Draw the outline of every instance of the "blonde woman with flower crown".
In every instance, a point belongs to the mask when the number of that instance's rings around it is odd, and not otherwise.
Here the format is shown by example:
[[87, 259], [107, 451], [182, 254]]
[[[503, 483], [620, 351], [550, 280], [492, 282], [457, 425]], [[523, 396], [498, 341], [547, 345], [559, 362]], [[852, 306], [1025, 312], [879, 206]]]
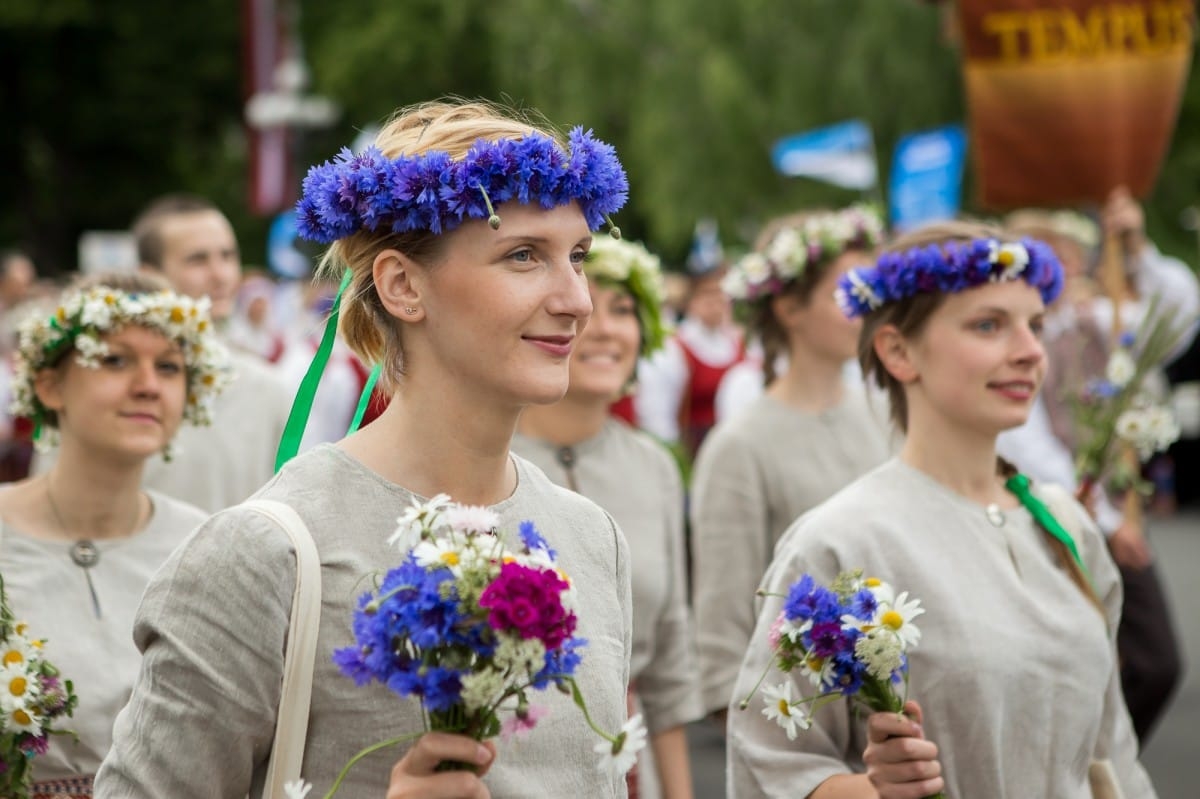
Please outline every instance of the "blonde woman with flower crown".
[[[776, 797], [916, 799], [929, 796], [1081, 799], [1118, 794], [1092, 792], [1091, 781], [1116, 783], [1126, 799], [1151, 799], [1156, 793], [1137, 758], [1137, 743], [1121, 693], [1114, 641], [1121, 605], [1120, 579], [1098, 530], [1065, 488], [1033, 483], [996, 457], [996, 435], [1025, 421], [1045, 376], [1046, 358], [1040, 338], [1046, 307], [1062, 289], [1062, 269], [1049, 246], [977, 224], [943, 222], [894, 241], [873, 266], [853, 269], [840, 280], [839, 295], [847, 315], [863, 319], [860, 360], [865, 374], [887, 392], [893, 419], [907, 434], [899, 455], [861, 478], [794, 523], [781, 539], [764, 582], [765, 595], [730, 708], [728, 762], [730, 797]], [[811, 712], [808, 704], [822, 664], [808, 661], [785, 676], [776, 669], [769, 637], [781, 607], [778, 597], [804, 573], [826, 586], [841, 572], [859, 569], [909, 596], [895, 598], [885, 625], [916, 646], [907, 651], [906, 712], [865, 714], [840, 701]], [[774, 700], [766, 707], [754, 699], [744, 711], [738, 706], [761, 678]]]
[[[380, 131], [373, 148], [310, 169], [299, 208], [301, 235], [330, 246], [322, 265], [327, 277], [349, 280], [339, 310], [341, 335], [365, 362], [380, 365], [391, 403], [376, 420], [336, 444], [322, 444], [289, 461], [256, 496], [289, 504], [305, 522], [320, 555], [323, 604], [301, 776], [323, 797], [352, 755], [379, 741], [410, 734], [418, 741], [365, 756], [349, 773], [338, 794], [353, 797], [618, 797], [626, 794], [623, 776], [597, 769], [596, 740], [569, 697], [552, 690], [538, 696], [550, 713], [526, 739], [483, 745], [463, 736], [427, 733], [420, 703], [377, 684], [359, 687], [334, 665], [333, 651], [354, 646], [352, 615], [366, 578], [399, 564], [403, 554], [388, 543], [398, 517], [417, 499], [447, 494], [461, 504], [488, 506], [499, 518], [500, 536], [515, 535], [521, 521], [532, 520], [554, 549], [578, 596], [578, 634], [588, 641], [577, 677], [597, 726], [615, 731], [625, 722], [630, 646], [630, 586], [628, 549], [612, 518], [589, 500], [552, 484], [540, 470], [508, 451], [522, 409], [560, 400], [568, 387], [568, 360], [593, 309], [582, 267], [594, 234], [625, 201], [628, 182], [612, 148], [578, 128], [565, 137], [488, 104], [452, 102], [401, 109]], [[114, 729], [114, 746], [97, 779], [98, 797], [244, 797], [261, 793], [275, 728], [296, 565], [287, 535], [264, 516], [237, 508], [217, 514], [173, 557], [148, 588], [133, 631], [144, 656], [142, 675]], [[438, 769], [445, 759], [480, 765], [479, 773]]]
[[692, 790], [685, 724], [702, 716], [693, 642], [686, 600], [683, 522], [684, 504], [682, 484], [675, 461], [658, 442], [609, 415], [610, 404], [627, 389], [635, 373], [638, 357], [653, 353], [663, 342], [661, 270], [659, 260], [639, 244], [600, 238], [595, 241], [584, 265], [594, 311], [571, 359], [569, 388], [563, 400], [552, 405], [529, 407], [522, 416], [512, 448], [544, 470], [553, 481], [589, 497], [612, 514], [627, 538], [632, 560], [633, 638], [631, 669], [632, 690], [649, 729], [651, 746], [639, 763], [636, 776], [640, 799], [691, 799]]
[[[111, 745], [113, 720], [130, 695], [141, 659], [130, 637], [137, 604], [154, 571], [205, 517], [201, 510], [140, 486], [145, 462], [166, 453], [182, 423], [207, 424], [209, 404], [224, 382], [225, 353], [213, 336], [206, 305], [172, 293], [156, 278], [127, 275], [92, 276], [65, 293], [54, 316], [34, 316], [22, 325], [14, 388], [14, 413], [34, 419], [41, 441], [54, 436], [60, 443], [60, 455], [50, 471], [0, 491], [0, 568], [14, 613], [46, 637], [45, 654], [74, 685], [80, 701], [73, 718], [62, 726], [78, 733], [78, 741], [59, 736], [47, 741], [48, 751], [34, 760], [34, 795], [90, 796], [92, 778]], [[7, 715], [20, 710], [21, 701], [7, 686], [0, 697], [0, 707]]]
[[[769, 563], [775, 543], [791, 521], [889, 457], [892, 445], [885, 416], [871, 404], [860, 381], [846, 381], [843, 369], [856, 353], [859, 322], [845, 319], [834, 300], [835, 283], [848, 269], [866, 264], [883, 237], [883, 223], [872, 207], [856, 206], [835, 212], [794, 215], [776, 220], [764, 228], [754, 252], [739, 261], [723, 283], [727, 292], [750, 310], [752, 331], [763, 342], [765, 394], [717, 428], [702, 447], [694, 469], [691, 497], [693, 590], [705, 711], [721, 715], [728, 704], [738, 666], [754, 626], [753, 595]], [[783, 375], [775, 376], [774, 365], [785, 355], [790, 365]]]

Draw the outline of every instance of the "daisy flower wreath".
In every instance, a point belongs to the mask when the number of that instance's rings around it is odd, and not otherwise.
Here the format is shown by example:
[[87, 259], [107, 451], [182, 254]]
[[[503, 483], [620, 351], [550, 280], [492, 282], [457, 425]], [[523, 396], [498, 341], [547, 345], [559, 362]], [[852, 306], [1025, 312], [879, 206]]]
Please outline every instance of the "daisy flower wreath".
[[851, 247], [874, 248], [882, 242], [885, 231], [883, 221], [877, 209], [869, 204], [858, 204], [836, 212], [811, 215], [798, 224], [785, 226], [778, 230], [760, 251], [747, 254], [737, 261], [722, 282], [722, 287], [733, 300], [750, 302], [779, 293], [789, 283], [799, 278], [809, 266], [832, 261]]
[[632, 295], [636, 304], [642, 336], [641, 356], [648, 356], [662, 347], [668, 332], [661, 313], [665, 292], [660, 259], [638, 243], [601, 237], [594, 241], [584, 264], [584, 272], [589, 278], [616, 286]]
[[591, 131], [576, 127], [569, 132], [567, 151], [551, 137], [534, 132], [518, 139], [478, 140], [460, 161], [441, 150], [390, 159], [373, 145], [356, 155], [345, 147], [334, 160], [312, 167], [303, 182], [302, 196], [297, 205], [299, 235], [326, 245], [361, 230], [401, 233], [426, 229], [436, 234], [453, 229], [468, 218], [487, 219], [494, 229], [501, 224], [494, 207], [512, 200], [549, 209], [577, 200], [591, 230], [597, 230], [626, 203], [629, 182], [612, 146], [594, 138]]
[[168, 291], [132, 295], [101, 285], [84, 291], [68, 294], [51, 317], [33, 316], [21, 324], [13, 384], [13, 400], [9, 410], [15, 415], [33, 419], [37, 438], [53, 418], [33, 390], [37, 372], [57, 365], [68, 351], [73, 349], [76, 363], [88, 368], [99, 368], [101, 359], [110, 352], [102, 336], [130, 325], [152, 329], [179, 343], [183, 352], [187, 375], [187, 394], [183, 420], [198, 426], [211, 425], [213, 400], [231, 381], [228, 352], [215, 336], [209, 314], [209, 299], [196, 300]]
[[848, 318], [862, 316], [889, 303], [903, 300], [921, 293], [955, 293], [987, 283], [1023, 279], [1039, 291], [1045, 304], [1049, 305], [1061, 292], [1063, 285], [1062, 267], [1051, 248], [1042, 242], [1026, 237], [1015, 243], [1005, 243], [993, 238], [981, 238], [967, 242], [953, 241], [882, 254], [874, 267], [850, 270], [840, 279], [836, 293], [839, 305]]

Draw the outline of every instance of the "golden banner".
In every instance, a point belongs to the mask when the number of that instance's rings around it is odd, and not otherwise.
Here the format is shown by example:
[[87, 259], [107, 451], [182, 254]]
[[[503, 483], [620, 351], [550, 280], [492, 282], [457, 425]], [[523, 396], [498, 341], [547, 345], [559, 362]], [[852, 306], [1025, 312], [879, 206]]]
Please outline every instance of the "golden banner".
[[1191, 59], [1195, 10], [1193, 0], [958, 0], [972, 156], [980, 204], [993, 210], [1027, 206], [1076, 205], [1103, 201], [1115, 186], [1126, 185], [1139, 197], [1150, 193], [1172, 137]]

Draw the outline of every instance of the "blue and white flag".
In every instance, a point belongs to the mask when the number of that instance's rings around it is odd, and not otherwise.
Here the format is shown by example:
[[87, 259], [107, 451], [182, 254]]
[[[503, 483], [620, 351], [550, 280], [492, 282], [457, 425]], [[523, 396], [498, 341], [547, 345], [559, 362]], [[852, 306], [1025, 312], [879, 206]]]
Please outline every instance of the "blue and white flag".
[[784, 175], [809, 177], [849, 189], [866, 190], [873, 188], [877, 181], [877, 169], [871, 128], [860, 119], [845, 122], [785, 137], [777, 141], [772, 148], [772, 160], [777, 170]]
[[905, 231], [926, 223], [950, 219], [957, 215], [961, 205], [961, 193], [966, 151], [966, 134], [962, 125], [952, 125], [903, 137], [896, 145], [889, 183], [890, 217], [893, 228], [897, 231]]

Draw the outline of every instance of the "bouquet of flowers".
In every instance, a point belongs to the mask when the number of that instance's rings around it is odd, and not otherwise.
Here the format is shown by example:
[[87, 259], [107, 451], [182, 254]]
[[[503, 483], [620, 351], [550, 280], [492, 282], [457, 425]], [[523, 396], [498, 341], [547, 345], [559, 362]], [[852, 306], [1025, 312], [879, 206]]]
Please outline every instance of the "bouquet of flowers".
[[0, 578], [0, 703], [0, 710], [3, 714], [0, 723], [0, 795], [8, 799], [28, 799], [31, 793], [33, 758], [47, 752], [49, 735], [72, 734], [53, 727], [54, 722], [64, 716], [71, 716], [78, 702], [71, 681], [62, 679], [57, 669], [40, 655], [44, 642], [30, 638], [25, 624], [16, 621], [9, 607], [2, 578]]
[[1152, 305], [1138, 335], [1124, 333], [1107, 361], [1104, 377], [1090, 380], [1072, 403], [1074, 425], [1079, 435], [1076, 469], [1080, 484], [1078, 495], [1082, 502], [1089, 497], [1094, 486], [1101, 485], [1115, 493], [1148, 488], [1140, 478], [1140, 464], [1178, 439], [1181, 431], [1171, 409], [1154, 401], [1145, 388], [1146, 376], [1164, 361], [1184, 330], [1171, 314], [1156, 314], [1156, 303]]
[[[595, 725], [574, 677], [587, 641], [576, 636], [575, 594], [569, 577], [557, 566], [556, 554], [529, 520], [519, 528], [520, 548], [509, 550], [497, 533], [499, 518], [487, 508], [457, 505], [442, 494], [425, 503], [415, 503], [399, 518], [399, 526], [389, 541], [407, 553], [402, 563], [383, 577], [377, 589], [362, 596], [352, 622], [357, 645], [335, 651], [334, 659], [341, 671], [362, 686], [376, 680], [401, 695], [420, 698], [429, 730], [452, 732], [481, 739], [529, 733], [548, 710], [534, 703], [535, 693], [554, 687], [572, 696], [586, 723], [603, 739], [595, 746], [601, 770], [623, 773], [632, 767], [647, 738], [640, 716], [634, 716], [614, 735]], [[351, 759], [327, 795], [332, 796], [353, 763], [370, 752], [417, 737], [410, 734], [373, 745]]]
[[[829, 588], [817, 584], [812, 576], [805, 574], [788, 589], [781, 612], [770, 629], [769, 643], [776, 654], [771, 663], [786, 675], [798, 669], [814, 688], [813, 696], [793, 696], [790, 678], [778, 686], [763, 688], [764, 715], [779, 724], [793, 741], [798, 731], [810, 729], [816, 709], [843, 698], [871, 712], [902, 712], [907, 697], [908, 671], [907, 652], [918, 644], [921, 633], [913, 621], [925, 612], [919, 601], [875, 578], [864, 578], [861, 570], [841, 573]], [[744, 711], [770, 670], [770, 665], [753, 691], [739, 705]]]

